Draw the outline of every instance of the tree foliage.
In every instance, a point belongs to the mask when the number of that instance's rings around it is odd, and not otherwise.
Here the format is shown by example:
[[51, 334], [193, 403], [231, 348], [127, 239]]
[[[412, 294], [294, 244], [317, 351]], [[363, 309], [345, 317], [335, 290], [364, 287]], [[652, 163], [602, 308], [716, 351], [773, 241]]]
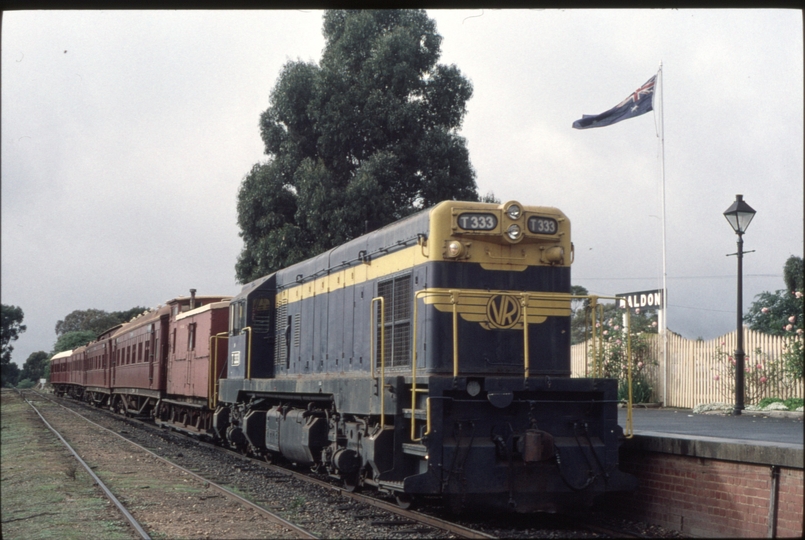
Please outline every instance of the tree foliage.
[[96, 333], [90, 330], [81, 330], [63, 333], [57, 340], [53, 349], [52, 354], [56, 354], [60, 352], [72, 350], [87, 344], [97, 337]]
[[756, 296], [743, 319], [751, 329], [761, 332], [774, 335], [786, 335], [797, 327], [788, 328], [792, 323], [789, 319], [795, 316], [795, 322], [798, 318], [801, 326], [803, 311], [803, 261], [801, 257], [791, 256], [786, 262], [783, 269], [786, 288], [773, 292], [764, 291]]
[[784, 275], [784, 280], [787, 290], [792, 293], [805, 290], [805, 270], [802, 257], [792, 256], [787, 259], [783, 269]]
[[58, 337], [70, 332], [85, 331], [92, 331], [96, 336], [112, 327], [125, 322], [147, 310], [148, 309], [140, 306], [123, 311], [107, 312], [103, 310], [96, 309], [76, 310], [67, 315], [64, 320], [58, 320], [54, 329]]
[[338, 10], [324, 13], [325, 50], [319, 64], [297, 61], [286, 63], [270, 96], [269, 107], [260, 117], [260, 131], [269, 160], [255, 165], [242, 182], [238, 196], [238, 220], [244, 245], [236, 266], [237, 280], [246, 282], [323, 251], [359, 235], [446, 199], [479, 200], [465, 140], [457, 134], [473, 91], [470, 83], [455, 66], [439, 65], [441, 37], [423, 10]]
[[0, 359], [1, 380], [0, 383], [3, 387], [8, 386], [15, 386], [19, 377], [19, 367], [11, 361], [11, 354], [13, 350], [12, 342], [18, 339], [20, 334], [26, 330], [26, 326], [22, 324], [24, 317], [23, 310], [17, 306], [1, 304], [2, 326], [2, 332], [1, 341], [2, 349]]
[[39, 351], [30, 354], [23, 366], [20, 376], [21, 379], [29, 379], [33, 381], [37, 381], [41, 378], [45, 377], [47, 368], [49, 363], [49, 354], [43, 351]]
[[22, 324], [24, 317], [23, 311], [20, 307], [2, 304], [1, 306], [2, 314], [2, 359], [3, 363], [10, 362], [13, 347], [10, 342], [17, 340], [20, 334], [26, 331], [26, 326]]

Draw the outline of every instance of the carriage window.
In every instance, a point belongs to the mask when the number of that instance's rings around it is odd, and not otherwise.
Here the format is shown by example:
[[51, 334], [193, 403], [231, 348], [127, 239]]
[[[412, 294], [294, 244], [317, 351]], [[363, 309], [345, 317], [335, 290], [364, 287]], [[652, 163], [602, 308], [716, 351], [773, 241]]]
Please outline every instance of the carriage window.
[[[387, 367], [409, 366], [411, 362], [411, 323], [412, 297], [413, 293], [411, 275], [409, 274], [378, 283], [378, 296], [384, 297], [385, 335], [385, 361]], [[376, 322], [378, 330], [376, 348], [380, 348], [380, 314], [378, 309]], [[377, 355], [377, 365], [380, 366], [380, 355]]]
[[245, 300], [241, 300], [237, 302], [233, 302], [230, 306], [230, 335], [239, 335], [246, 325], [246, 317]]
[[188, 325], [188, 350], [195, 350], [196, 328], [196, 323], [192, 323]]

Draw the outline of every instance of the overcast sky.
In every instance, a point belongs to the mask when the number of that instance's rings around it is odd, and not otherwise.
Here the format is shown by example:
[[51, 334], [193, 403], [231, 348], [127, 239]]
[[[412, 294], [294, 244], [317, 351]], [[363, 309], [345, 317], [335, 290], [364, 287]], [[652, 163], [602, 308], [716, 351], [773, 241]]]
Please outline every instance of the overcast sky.
[[[669, 328], [689, 338], [713, 338], [735, 330], [736, 280], [736, 236], [722, 215], [739, 192], [757, 212], [745, 238], [744, 281], [744, 304], [747, 308], [756, 294], [783, 288], [782, 267], [789, 255], [803, 256], [803, 30], [800, 10], [510, 10], [428, 11], [443, 38], [441, 64], [455, 64], [475, 87], [461, 133], [467, 139], [480, 193], [493, 191], [500, 200], [559, 207], [571, 218], [576, 253], [571, 281], [603, 296], [662, 287], [662, 158], [659, 125], [664, 117]], [[137, 305], [153, 307], [196, 287], [198, 294], [237, 294], [234, 265], [242, 246], [236, 221], [236, 193], [246, 172], [265, 157], [257, 124], [283, 63], [296, 60], [319, 62], [323, 46], [321, 11], [121, 11], [91, 12], [21, 11], [2, 14], [2, 303], [21, 306], [28, 329], [14, 345], [13, 360], [21, 366], [32, 352], [53, 349], [56, 322], [77, 309], [125, 310]], [[613, 107], [657, 72], [662, 61], [662, 109], [602, 129], [571, 130], [572, 121]]]

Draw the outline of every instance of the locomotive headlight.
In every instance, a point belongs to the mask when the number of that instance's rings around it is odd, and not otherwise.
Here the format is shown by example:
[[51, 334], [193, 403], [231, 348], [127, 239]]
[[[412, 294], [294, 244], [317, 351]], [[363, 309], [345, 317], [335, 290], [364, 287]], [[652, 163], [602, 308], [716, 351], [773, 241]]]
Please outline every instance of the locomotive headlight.
[[466, 388], [469, 395], [473, 397], [477, 396], [481, 392], [481, 387], [480, 383], [476, 380], [469, 380]]
[[507, 236], [513, 241], [520, 239], [521, 231], [519, 225], [513, 224], [509, 226], [506, 232]]
[[515, 204], [511, 204], [506, 211], [507, 215], [511, 220], [515, 220], [519, 218], [521, 214], [521, 209], [519, 205]]
[[456, 240], [452, 240], [447, 243], [445, 251], [445, 257], [450, 258], [457, 258], [461, 256], [464, 251], [464, 247], [462, 243]]

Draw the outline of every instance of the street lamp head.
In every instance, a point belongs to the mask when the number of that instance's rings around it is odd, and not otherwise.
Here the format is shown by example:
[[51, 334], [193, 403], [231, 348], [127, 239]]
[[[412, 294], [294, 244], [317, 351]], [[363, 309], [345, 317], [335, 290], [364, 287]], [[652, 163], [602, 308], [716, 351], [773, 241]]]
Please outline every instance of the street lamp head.
[[746, 231], [756, 212], [745, 202], [743, 200], [743, 196], [737, 193], [735, 202], [724, 212], [724, 215], [736, 233], [737, 234], [742, 235]]

